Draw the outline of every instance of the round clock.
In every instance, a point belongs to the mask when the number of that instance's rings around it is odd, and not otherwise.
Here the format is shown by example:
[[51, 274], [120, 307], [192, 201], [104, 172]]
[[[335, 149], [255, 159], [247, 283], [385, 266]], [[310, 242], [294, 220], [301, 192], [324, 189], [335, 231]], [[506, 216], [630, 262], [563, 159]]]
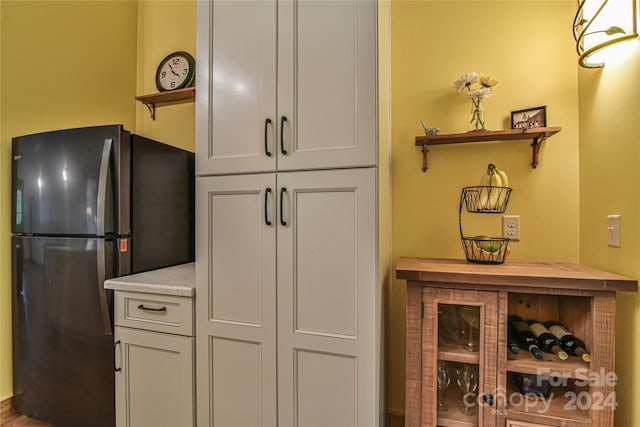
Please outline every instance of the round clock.
[[183, 51], [179, 51], [170, 54], [161, 61], [157, 69], [156, 76], [156, 85], [159, 91], [169, 91], [188, 87], [193, 83], [195, 75], [195, 59], [188, 53]]

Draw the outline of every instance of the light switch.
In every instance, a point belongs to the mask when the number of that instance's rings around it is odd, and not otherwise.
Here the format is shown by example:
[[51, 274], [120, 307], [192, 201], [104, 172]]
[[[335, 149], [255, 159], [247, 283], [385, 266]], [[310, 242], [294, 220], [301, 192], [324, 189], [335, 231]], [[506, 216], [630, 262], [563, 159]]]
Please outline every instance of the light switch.
[[607, 223], [608, 225], [607, 231], [608, 233], [608, 247], [621, 247], [621, 215], [609, 215]]

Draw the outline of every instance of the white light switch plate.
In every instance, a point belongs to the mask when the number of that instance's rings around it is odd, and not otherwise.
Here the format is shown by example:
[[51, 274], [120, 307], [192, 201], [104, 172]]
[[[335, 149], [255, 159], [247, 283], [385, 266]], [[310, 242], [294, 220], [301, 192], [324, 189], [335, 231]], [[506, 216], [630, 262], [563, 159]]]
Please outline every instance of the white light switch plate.
[[621, 247], [621, 219], [620, 215], [609, 215], [607, 219], [608, 231], [608, 247]]

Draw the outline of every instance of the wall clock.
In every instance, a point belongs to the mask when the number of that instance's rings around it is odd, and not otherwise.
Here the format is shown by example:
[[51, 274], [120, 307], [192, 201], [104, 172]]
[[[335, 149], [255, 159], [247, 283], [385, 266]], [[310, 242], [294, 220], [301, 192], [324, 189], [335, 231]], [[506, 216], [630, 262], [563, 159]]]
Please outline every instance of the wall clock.
[[184, 51], [178, 51], [170, 54], [161, 61], [156, 72], [156, 85], [159, 91], [170, 91], [188, 87], [193, 84], [195, 73], [195, 60], [193, 56]]

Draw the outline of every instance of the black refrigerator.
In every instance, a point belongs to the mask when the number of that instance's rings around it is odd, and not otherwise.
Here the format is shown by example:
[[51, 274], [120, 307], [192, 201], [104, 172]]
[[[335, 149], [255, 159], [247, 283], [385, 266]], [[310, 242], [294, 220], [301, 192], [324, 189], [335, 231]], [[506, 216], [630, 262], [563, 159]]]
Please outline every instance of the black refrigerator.
[[18, 137], [12, 139], [12, 247], [14, 403], [16, 410], [30, 417], [51, 423], [57, 427], [115, 426], [113, 326], [113, 296], [102, 287], [105, 279], [194, 261], [194, 154], [189, 152], [127, 132], [120, 124], [54, 131]]

